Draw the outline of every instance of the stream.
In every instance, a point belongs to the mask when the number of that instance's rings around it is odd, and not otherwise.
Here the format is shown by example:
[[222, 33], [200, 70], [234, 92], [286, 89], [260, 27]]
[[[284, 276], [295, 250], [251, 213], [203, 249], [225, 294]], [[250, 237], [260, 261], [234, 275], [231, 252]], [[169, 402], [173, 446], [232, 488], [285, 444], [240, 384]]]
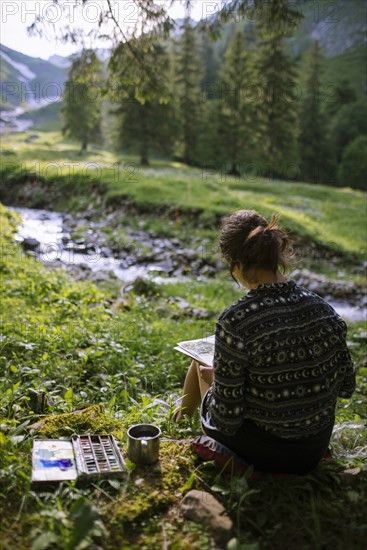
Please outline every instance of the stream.
[[[22, 216], [22, 223], [19, 227], [16, 239], [26, 252], [33, 255], [42, 263], [52, 266], [62, 266], [73, 274], [75, 278], [87, 278], [97, 282], [116, 278], [127, 284], [133, 282], [138, 278], [147, 278], [157, 283], [180, 281], [204, 280], [208, 276], [212, 276], [222, 268], [221, 261], [214, 265], [205, 259], [201, 251], [182, 248], [178, 239], [162, 239], [143, 232], [131, 232], [131, 238], [125, 247], [117, 252], [102, 244], [104, 235], [100, 228], [108, 224], [108, 219], [101, 222], [93, 222], [85, 218], [75, 218], [68, 214], [28, 208], [12, 208]], [[297, 269], [289, 277], [324, 297], [343, 318], [353, 322], [366, 319], [366, 296], [361, 294], [361, 290], [348, 281], [329, 281], [323, 276]], [[79, 227], [87, 228], [82, 238], [71, 237]], [[184, 271], [188, 264], [194, 266], [189, 275]], [[342, 296], [341, 290], [345, 289], [346, 298], [334, 298]]]

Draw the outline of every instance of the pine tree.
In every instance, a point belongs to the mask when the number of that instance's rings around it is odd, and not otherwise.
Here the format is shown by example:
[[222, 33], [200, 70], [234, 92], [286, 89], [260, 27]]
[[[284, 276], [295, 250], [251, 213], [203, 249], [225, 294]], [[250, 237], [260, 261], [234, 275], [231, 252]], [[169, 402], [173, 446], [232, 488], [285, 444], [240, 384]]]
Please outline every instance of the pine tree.
[[213, 40], [209, 36], [207, 32], [202, 31], [201, 54], [201, 58], [203, 66], [203, 70], [202, 89], [205, 90], [205, 86], [212, 85], [214, 89], [217, 80], [219, 68], [219, 64], [214, 47]]
[[222, 103], [220, 99], [206, 99], [203, 104], [202, 109], [199, 129], [197, 137], [197, 144], [196, 155], [198, 163], [201, 166], [211, 171], [222, 171], [227, 161], [226, 156], [226, 152], [223, 147], [223, 129], [225, 125], [223, 118], [223, 114]]
[[161, 154], [166, 156], [170, 156], [172, 152], [172, 136], [174, 129], [172, 125], [173, 120], [172, 111], [170, 104], [161, 104], [157, 101], [147, 101], [141, 104], [136, 98], [136, 91], [134, 88], [130, 91], [129, 98], [124, 99], [120, 107], [115, 112], [119, 117], [118, 142], [119, 148], [125, 151], [137, 152], [140, 157], [140, 166], [148, 166], [151, 154]]
[[333, 118], [329, 127], [329, 139], [331, 146], [333, 156], [337, 164], [341, 162], [344, 149], [348, 146], [348, 144], [360, 135], [367, 135], [367, 119], [366, 115], [367, 109], [367, 104], [366, 99], [360, 99], [358, 101], [344, 105]]
[[288, 4], [288, 0], [276, 0], [276, 2], [269, 2], [263, 5], [256, 24], [256, 32], [261, 41], [257, 44], [255, 64], [256, 72], [255, 80], [258, 86], [258, 97], [256, 101], [257, 118], [259, 125], [259, 131], [257, 135], [257, 143], [258, 157], [264, 175], [283, 178], [287, 177], [288, 167], [297, 163], [297, 117], [296, 68], [294, 63], [284, 49], [284, 39], [291, 35], [299, 21], [299, 13]]
[[198, 54], [194, 28], [191, 24], [188, 16], [184, 18], [183, 32], [178, 42], [179, 47], [176, 57], [176, 85], [179, 103], [181, 126], [182, 160], [188, 164], [194, 164], [197, 160], [197, 138], [199, 130], [202, 104], [202, 98], [200, 85], [202, 78], [202, 73]]
[[[140, 165], [145, 166], [149, 165], [149, 160], [151, 153], [157, 153], [167, 155], [171, 154], [174, 140], [173, 135], [175, 128], [175, 118], [171, 95], [168, 85], [169, 65], [168, 57], [163, 44], [157, 41], [149, 45], [149, 54], [155, 65], [156, 71], [164, 85], [158, 89], [150, 88], [148, 97], [151, 99], [146, 100], [142, 98], [147, 96], [147, 92], [144, 88], [146, 81], [139, 78], [129, 86], [115, 81], [114, 95], [118, 98], [118, 106], [113, 112], [117, 117], [117, 145], [123, 150], [137, 152], [140, 156]], [[114, 78], [119, 79], [119, 73], [115, 68], [119, 66], [122, 72], [126, 62], [124, 58], [124, 49], [120, 47], [113, 57]]]
[[263, 40], [259, 47], [256, 64], [258, 88], [259, 92], [256, 100], [256, 104], [259, 126], [257, 150], [264, 175], [285, 177], [287, 166], [296, 162], [297, 158], [296, 138], [297, 134], [296, 79], [296, 73], [292, 62], [284, 51], [283, 38], [275, 37], [269, 40]]
[[229, 44], [224, 57], [224, 63], [221, 75], [221, 100], [222, 112], [221, 121], [222, 125], [221, 138], [221, 145], [226, 159], [230, 164], [229, 174], [240, 175], [241, 165], [250, 160], [253, 146], [253, 136], [255, 129], [254, 115], [251, 94], [251, 76], [250, 53], [246, 48], [244, 35], [243, 31], [237, 31], [233, 36]]
[[303, 180], [316, 183], [320, 181], [326, 181], [326, 178], [330, 177], [326, 164], [328, 159], [326, 138], [327, 128], [327, 121], [322, 109], [321, 83], [323, 58], [318, 41], [314, 41], [308, 53], [306, 72], [306, 79], [300, 113], [300, 129], [299, 142], [301, 175]]
[[81, 153], [86, 150], [90, 142], [100, 143], [102, 139], [101, 134], [101, 105], [102, 101], [101, 92], [101, 84], [102, 66], [96, 54], [93, 50], [84, 50], [81, 55], [74, 60], [69, 71], [68, 79], [65, 85], [65, 92], [63, 98], [62, 112], [64, 119], [63, 133], [81, 142]]
[[357, 101], [357, 95], [355, 89], [347, 79], [341, 79], [337, 81], [332, 92], [331, 98], [328, 98], [325, 111], [329, 117], [334, 117], [344, 105]]

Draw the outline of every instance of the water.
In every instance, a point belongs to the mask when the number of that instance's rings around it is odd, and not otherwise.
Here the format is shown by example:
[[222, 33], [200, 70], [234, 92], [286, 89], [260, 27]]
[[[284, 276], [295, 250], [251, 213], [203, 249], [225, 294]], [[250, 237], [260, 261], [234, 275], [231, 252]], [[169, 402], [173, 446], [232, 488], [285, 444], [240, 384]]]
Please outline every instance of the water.
[[95, 272], [101, 271], [112, 272], [119, 279], [127, 283], [135, 281], [138, 277], [149, 278], [156, 283], [177, 281], [179, 278], [157, 276], [156, 273], [162, 271], [161, 266], [153, 264], [143, 265], [128, 265], [134, 258], [105, 257], [99, 246], [81, 253], [74, 249], [76, 245], [69, 240], [70, 236], [64, 226], [63, 214], [44, 210], [24, 208], [12, 208], [22, 216], [22, 223], [19, 227], [16, 239], [19, 243], [28, 238], [38, 239], [40, 245], [35, 257], [46, 264], [51, 265], [61, 263], [69, 265], [85, 266]]
[[[162, 266], [153, 263], [142, 265], [128, 265], [129, 260], [116, 257], [104, 257], [102, 251], [97, 247], [93, 250], [78, 252], [75, 248], [75, 243], [70, 243], [70, 237], [64, 225], [64, 217], [62, 213], [43, 210], [23, 208], [14, 208], [22, 217], [22, 223], [19, 228], [16, 240], [20, 242], [27, 238], [35, 238], [41, 243], [36, 255], [39, 260], [50, 265], [60, 263], [71, 265], [85, 266], [95, 272], [102, 271], [113, 272], [118, 279], [127, 283], [133, 282], [138, 277], [148, 278], [158, 283], [167, 282], [183, 281], [190, 282], [190, 277], [166, 277], [156, 276], [157, 272], [162, 271]], [[337, 311], [342, 318], [352, 322], [366, 320], [366, 314], [365, 309], [350, 305], [347, 301], [329, 299], [328, 303]]]

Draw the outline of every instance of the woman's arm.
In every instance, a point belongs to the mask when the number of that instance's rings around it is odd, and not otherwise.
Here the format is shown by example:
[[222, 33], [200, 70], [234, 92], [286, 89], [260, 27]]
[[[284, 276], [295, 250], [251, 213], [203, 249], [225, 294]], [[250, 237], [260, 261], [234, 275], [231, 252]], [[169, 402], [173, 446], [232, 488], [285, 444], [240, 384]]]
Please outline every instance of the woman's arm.
[[214, 382], [210, 389], [208, 411], [214, 428], [223, 433], [231, 435], [235, 434], [243, 422], [244, 418], [245, 369], [248, 362], [247, 355], [244, 348], [244, 343], [242, 339], [225, 328], [222, 323], [218, 322], [216, 326], [215, 339], [214, 368]]

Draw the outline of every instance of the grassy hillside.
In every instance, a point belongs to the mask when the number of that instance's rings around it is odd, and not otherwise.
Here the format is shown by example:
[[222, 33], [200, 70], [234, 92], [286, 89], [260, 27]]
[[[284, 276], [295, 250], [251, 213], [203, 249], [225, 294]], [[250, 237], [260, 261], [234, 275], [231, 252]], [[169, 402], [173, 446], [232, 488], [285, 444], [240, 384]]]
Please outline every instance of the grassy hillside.
[[[146, 211], [157, 208], [161, 219], [169, 218], [177, 208], [183, 217], [195, 211], [197, 222], [216, 231], [218, 218], [236, 209], [243, 208], [253, 208], [268, 216], [274, 212], [281, 214], [282, 224], [299, 239], [320, 244], [347, 255], [351, 253], [356, 255], [362, 260], [367, 248], [364, 232], [366, 221], [364, 193], [347, 187], [337, 188], [321, 185], [275, 181], [249, 175], [241, 180], [222, 174], [214, 166], [202, 171], [172, 162], [154, 161], [151, 167], [142, 169], [138, 164], [136, 157], [122, 157], [110, 151], [93, 150], [84, 156], [78, 154], [79, 144], [64, 140], [60, 133], [38, 132], [38, 138], [30, 143], [26, 142], [27, 134], [10, 135], [5, 147], [3, 183], [0, 199], [8, 203], [17, 203], [23, 188], [14, 184], [36, 172], [39, 183], [27, 199], [29, 205], [44, 206], [50, 205], [55, 209], [67, 210], [84, 209], [91, 204], [117, 209], [128, 203]], [[75, 177], [70, 177], [71, 167]]]

